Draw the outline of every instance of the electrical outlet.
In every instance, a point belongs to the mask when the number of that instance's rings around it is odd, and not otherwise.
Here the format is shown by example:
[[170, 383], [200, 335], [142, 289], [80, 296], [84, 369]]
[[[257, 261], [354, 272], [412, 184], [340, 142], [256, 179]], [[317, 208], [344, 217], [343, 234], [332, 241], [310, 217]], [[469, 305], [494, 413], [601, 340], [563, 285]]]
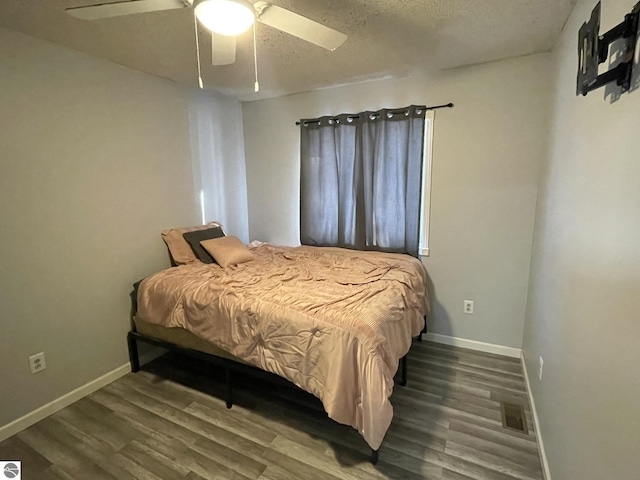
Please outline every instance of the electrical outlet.
[[470, 300], [464, 300], [463, 309], [464, 313], [467, 314], [473, 314], [474, 312], [474, 301]]
[[40, 352], [40, 353], [33, 355], [29, 357], [29, 363], [30, 369], [32, 374], [35, 374], [47, 368], [46, 367], [44, 352]]
[[540, 355], [539, 360], [539, 366], [538, 375], [540, 381], [542, 378], [543, 372], [543, 368], [544, 362], [542, 357]]

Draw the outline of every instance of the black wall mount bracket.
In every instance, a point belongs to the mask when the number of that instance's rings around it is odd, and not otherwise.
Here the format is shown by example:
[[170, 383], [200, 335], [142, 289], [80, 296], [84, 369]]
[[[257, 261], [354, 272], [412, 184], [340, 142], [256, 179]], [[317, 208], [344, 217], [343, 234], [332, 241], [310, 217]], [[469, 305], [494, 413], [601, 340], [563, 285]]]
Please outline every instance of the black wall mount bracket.
[[[582, 95], [586, 96], [589, 92], [615, 81], [623, 93], [629, 90], [635, 58], [635, 53], [638, 36], [640, 13], [640, 3], [636, 4], [631, 13], [627, 14], [621, 23], [602, 35], [599, 34], [601, 13], [601, 2], [598, 2], [592, 13], [589, 21], [584, 23], [579, 31], [578, 53], [579, 57], [576, 95]], [[598, 66], [609, 59], [609, 46], [621, 39], [621, 61], [614, 67], [602, 74], [598, 75]]]

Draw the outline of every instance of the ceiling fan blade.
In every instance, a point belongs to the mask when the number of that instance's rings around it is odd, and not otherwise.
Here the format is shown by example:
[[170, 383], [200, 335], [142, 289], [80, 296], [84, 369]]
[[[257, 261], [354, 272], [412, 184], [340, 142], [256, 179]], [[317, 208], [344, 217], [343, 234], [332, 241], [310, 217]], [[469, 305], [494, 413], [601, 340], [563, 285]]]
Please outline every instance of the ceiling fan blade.
[[236, 57], [236, 37], [221, 35], [211, 32], [212, 40], [212, 65], [227, 65], [235, 63]]
[[254, 4], [254, 6], [258, 12], [257, 19], [265, 24], [295, 36], [326, 49], [332, 51], [342, 45], [347, 38], [346, 35], [303, 16], [266, 2], [261, 1]]
[[93, 20], [142, 13], [182, 8], [188, 7], [182, 0], [128, 0], [115, 3], [107, 3], [82, 7], [67, 8], [65, 11], [70, 15], [83, 20]]

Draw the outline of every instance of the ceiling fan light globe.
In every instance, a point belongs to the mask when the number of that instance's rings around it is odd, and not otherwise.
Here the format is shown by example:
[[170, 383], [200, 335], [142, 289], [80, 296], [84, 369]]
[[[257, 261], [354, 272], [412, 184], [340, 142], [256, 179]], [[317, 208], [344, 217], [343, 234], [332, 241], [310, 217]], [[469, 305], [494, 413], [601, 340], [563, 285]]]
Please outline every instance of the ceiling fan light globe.
[[217, 34], [229, 36], [235, 36], [245, 32], [250, 28], [255, 19], [255, 12], [252, 5], [248, 1], [240, 0], [194, 0], [194, 7], [195, 15], [204, 27]]

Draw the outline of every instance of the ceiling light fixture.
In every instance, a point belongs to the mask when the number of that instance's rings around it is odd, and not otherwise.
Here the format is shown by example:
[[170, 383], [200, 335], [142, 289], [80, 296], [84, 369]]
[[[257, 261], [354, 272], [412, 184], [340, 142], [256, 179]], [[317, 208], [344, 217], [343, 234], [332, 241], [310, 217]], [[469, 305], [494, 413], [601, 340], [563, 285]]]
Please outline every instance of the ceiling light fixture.
[[194, 0], [193, 4], [195, 14], [199, 21], [208, 29], [217, 34], [228, 36], [236, 36], [248, 30], [254, 22], [255, 18], [255, 11], [252, 4], [245, 0]]

